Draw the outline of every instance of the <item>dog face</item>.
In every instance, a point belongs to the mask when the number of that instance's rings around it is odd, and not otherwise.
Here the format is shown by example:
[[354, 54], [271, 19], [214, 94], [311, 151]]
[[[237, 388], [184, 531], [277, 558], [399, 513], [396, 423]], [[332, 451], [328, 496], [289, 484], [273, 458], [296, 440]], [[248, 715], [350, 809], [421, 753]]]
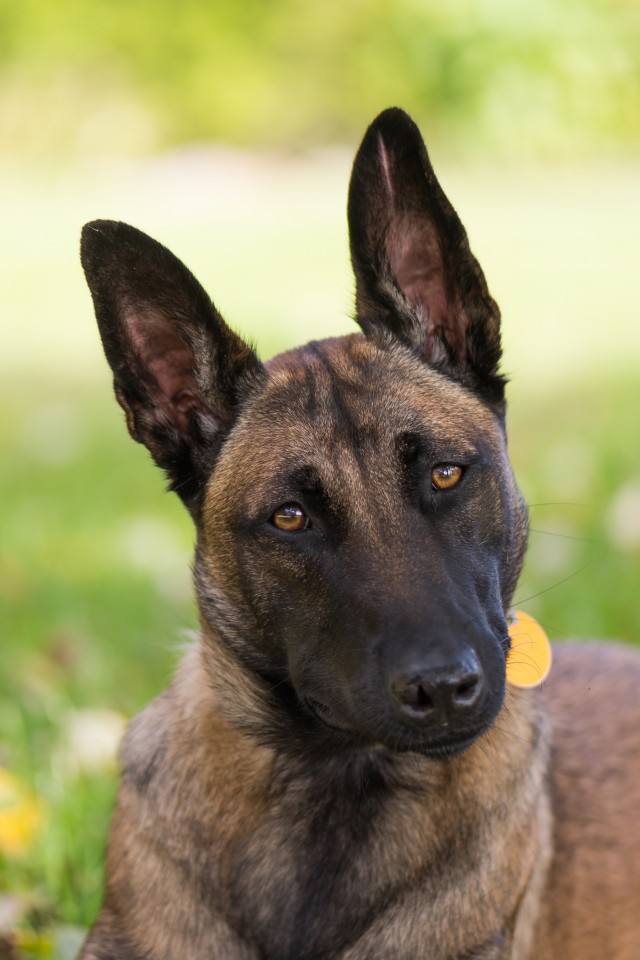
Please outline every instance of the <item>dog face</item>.
[[497, 420], [482, 402], [425, 365], [403, 347], [380, 346], [357, 336], [324, 343], [275, 360], [263, 390], [250, 402], [223, 448], [204, 495], [198, 556], [198, 579], [202, 606], [211, 622], [229, 624], [229, 640], [253, 669], [278, 682], [290, 680], [297, 696], [322, 722], [360, 742], [435, 753], [454, 752], [487, 728], [502, 704], [507, 632], [504, 617], [504, 593], [509, 576], [512, 509], [515, 493]]
[[418, 130], [406, 115], [393, 109], [382, 114], [369, 129], [355, 160], [349, 195], [349, 225], [356, 284], [357, 318], [365, 334], [315, 343], [275, 358], [266, 366], [230, 331], [196, 280], [164, 247], [127, 225], [98, 221], [84, 228], [82, 256], [117, 394], [134, 438], [146, 444], [193, 515], [197, 526], [196, 581], [205, 635], [228, 650], [266, 686], [288, 724], [288, 743], [330, 750], [384, 748], [443, 757], [458, 754], [489, 727], [502, 706], [508, 638], [505, 614], [520, 568], [526, 540], [526, 514], [509, 467], [503, 428], [503, 383], [498, 374], [500, 318], [460, 222], [436, 180]]

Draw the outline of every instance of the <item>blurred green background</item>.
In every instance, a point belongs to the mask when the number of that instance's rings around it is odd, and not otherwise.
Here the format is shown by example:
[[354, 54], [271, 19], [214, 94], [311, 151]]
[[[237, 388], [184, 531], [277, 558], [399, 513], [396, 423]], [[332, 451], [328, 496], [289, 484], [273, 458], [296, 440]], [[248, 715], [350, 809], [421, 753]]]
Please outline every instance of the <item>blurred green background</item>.
[[187, 629], [196, 627], [188, 570], [192, 540], [191, 524], [142, 449], [129, 440], [114, 400], [76, 252], [80, 225], [95, 216], [126, 219], [166, 243], [196, 272], [233, 326], [256, 342], [263, 357], [301, 340], [351, 330], [352, 291], [344, 211], [350, 160], [365, 127], [379, 110], [394, 103], [407, 108], [421, 125], [442, 183], [459, 211], [503, 313], [512, 456], [532, 517], [531, 549], [517, 598], [558, 639], [579, 635], [635, 642], [640, 635], [640, 461], [639, 438], [640, 8], [635, 0], [464, 0], [446, 5], [435, 0], [346, 0], [315, 5], [301, 0], [83, 0], [0, 0], [0, 644], [0, 956], [74, 956], [80, 934], [97, 912], [107, 823], [115, 788], [114, 746], [125, 720], [167, 683]]

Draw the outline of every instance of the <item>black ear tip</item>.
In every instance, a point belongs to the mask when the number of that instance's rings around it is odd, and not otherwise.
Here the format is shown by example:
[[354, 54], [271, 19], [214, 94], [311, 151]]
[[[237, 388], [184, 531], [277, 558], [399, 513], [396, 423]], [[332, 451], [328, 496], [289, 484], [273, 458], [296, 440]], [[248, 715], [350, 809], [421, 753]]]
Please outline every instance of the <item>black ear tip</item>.
[[110, 238], [123, 225], [117, 221], [109, 220], [96, 219], [85, 224], [82, 229], [81, 234], [81, 243], [90, 242], [97, 234], [100, 237], [105, 236]]
[[407, 112], [401, 108], [396, 106], [392, 106], [382, 111], [373, 122], [375, 123], [392, 124], [413, 123], [412, 119]]
[[93, 256], [97, 251], [114, 242], [119, 227], [121, 226], [118, 222], [109, 220], [95, 220], [89, 222], [84, 225], [81, 232], [80, 255], [82, 264], [85, 269]]
[[106, 255], [111, 256], [116, 250], [125, 249], [132, 251], [158, 245], [154, 241], [141, 231], [122, 221], [96, 219], [87, 223], [82, 227], [81, 235], [80, 254], [81, 262], [85, 270], [90, 266], [93, 260], [104, 259]]
[[392, 138], [405, 137], [409, 135], [413, 137], [417, 136], [421, 138], [418, 126], [408, 113], [398, 107], [391, 107], [386, 109], [378, 115], [369, 128], [369, 132], [380, 134], [385, 138]]
[[390, 157], [410, 159], [422, 158], [421, 163], [428, 166], [425, 143], [417, 124], [405, 111], [397, 107], [390, 107], [379, 114], [369, 126], [364, 136], [354, 162], [354, 171], [362, 169], [367, 170], [370, 166], [377, 167], [381, 157], [381, 150]]

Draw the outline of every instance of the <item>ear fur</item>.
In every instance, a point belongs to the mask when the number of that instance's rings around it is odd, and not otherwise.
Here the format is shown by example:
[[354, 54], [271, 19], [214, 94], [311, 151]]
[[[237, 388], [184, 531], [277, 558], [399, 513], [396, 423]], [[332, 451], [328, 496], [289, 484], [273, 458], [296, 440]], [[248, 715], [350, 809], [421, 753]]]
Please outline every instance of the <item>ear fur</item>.
[[230, 330], [197, 280], [171, 252], [154, 240], [127, 224], [111, 221], [94, 221], [84, 226], [81, 243], [81, 259], [91, 293], [106, 356], [113, 372], [115, 393], [126, 414], [128, 428], [133, 438], [145, 444], [189, 509], [196, 510], [200, 493], [222, 441], [233, 423], [242, 400], [262, 374], [261, 364], [248, 346]]
[[418, 128], [407, 114], [394, 107], [383, 112], [370, 126], [355, 158], [349, 191], [348, 212], [352, 261], [356, 278], [356, 318], [366, 334], [391, 334], [418, 351], [426, 361], [494, 400], [502, 399], [504, 382], [497, 372], [500, 358], [500, 311], [489, 293], [482, 270], [470, 250], [465, 229], [437, 181]]

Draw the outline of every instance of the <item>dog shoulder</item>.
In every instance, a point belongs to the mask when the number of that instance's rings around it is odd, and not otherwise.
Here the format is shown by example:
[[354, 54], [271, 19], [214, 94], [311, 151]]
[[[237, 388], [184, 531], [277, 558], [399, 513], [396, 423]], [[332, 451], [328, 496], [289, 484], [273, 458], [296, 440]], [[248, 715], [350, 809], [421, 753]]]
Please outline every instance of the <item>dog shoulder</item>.
[[[271, 751], [257, 745], [229, 722], [219, 702], [218, 696], [203, 665], [200, 641], [196, 640], [183, 658], [170, 686], [131, 720], [121, 747], [122, 773], [119, 812], [130, 811], [147, 831], [150, 819], [156, 820], [155, 829], [171, 823], [171, 834], [175, 837], [179, 824], [185, 827], [184, 811], [187, 807], [194, 811], [189, 823], [194, 830], [204, 829], [212, 836], [223, 834], [226, 821], [237, 822], [241, 812], [238, 797], [248, 798], [247, 783], [252, 782], [255, 788], [250, 795], [260, 807], [260, 796], [270, 783], [273, 760]], [[250, 821], [253, 813], [248, 809], [243, 812]]]
[[123, 783], [133, 787], [139, 794], [144, 794], [159, 771], [166, 756], [171, 734], [172, 721], [171, 716], [171, 691], [166, 690], [152, 701], [139, 713], [130, 722], [122, 742], [120, 753]]
[[142, 960], [141, 955], [123, 933], [109, 912], [104, 910], [90, 933], [78, 960]]
[[[637, 820], [637, 811], [640, 807], [640, 746], [637, 733], [640, 728], [640, 658], [635, 650], [618, 645], [580, 644], [572, 643], [556, 648], [553, 668], [542, 693], [552, 724], [552, 770], [558, 822], [566, 822], [565, 831], [581, 830], [583, 839], [590, 834], [599, 847], [623, 847], [635, 837], [640, 845], [640, 827]], [[613, 832], [607, 843], [604, 838], [608, 828]]]
[[555, 647], [553, 668], [542, 693], [556, 730], [555, 741], [560, 751], [566, 743], [576, 753], [584, 742], [590, 753], [605, 751], [610, 758], [613, 743], [626, 752], [627, 740], [636, 742], [637, 729], [640, 724], [640, 658], [636, 650], [618, 644], [572, 643]]
[[636, 814], [640, 806], [640, 746], [637, 733], [640, 728], [640, 658], [635, 650], [617, 645], [570, 644], [556, 648], [554, 666], [542, 693], [552, 722], [552, 751], [551, 782], [554, 816], [554, 854], [547, 900], [547, 922], [553, 944], [559, 930], [579, 956], [591, 958], [601, 929], [610, 931], [611, 956], [638, 956], [638, 932], [630, 929], [628, 920], [637, 910], [640, 887], [640, 860], [634, 854], [640, 847], [640, 823]]

